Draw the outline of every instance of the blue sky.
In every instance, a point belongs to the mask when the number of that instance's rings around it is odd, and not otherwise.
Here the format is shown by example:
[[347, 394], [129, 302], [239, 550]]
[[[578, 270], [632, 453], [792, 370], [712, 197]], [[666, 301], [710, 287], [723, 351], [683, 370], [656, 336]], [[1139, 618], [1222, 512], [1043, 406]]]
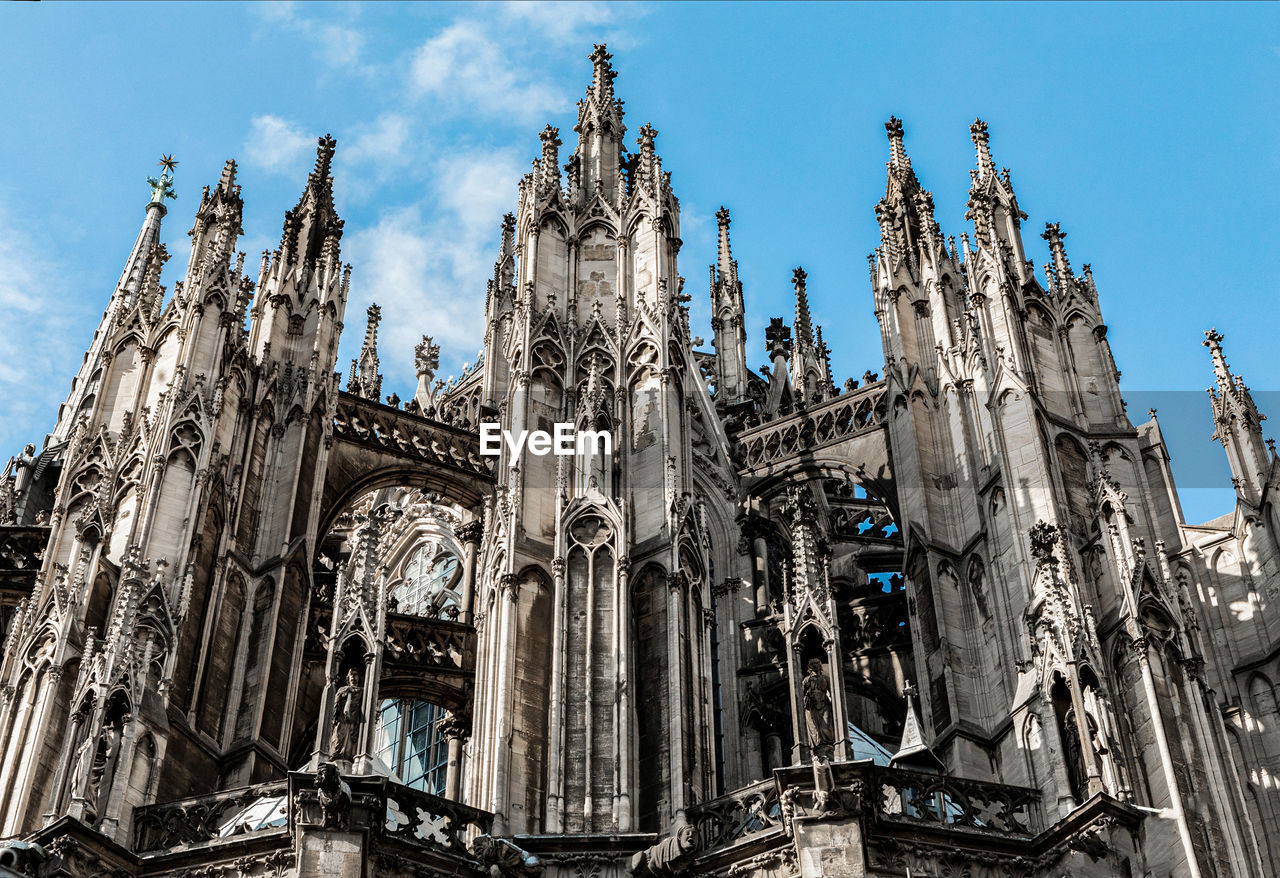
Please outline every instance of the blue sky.
[[658, 148], [682, 204], [682, 271], [707, 338], [706, 267], [714, 257], [714, 210], [723, 203], [734, 213], [733, 243], [746, 289], [753, 358], [764, 363], [763, 328], [772, 315], [792, 316], [790, 269], [804, 265], [815, 315], [833, 348], [836, 380], [882, 366], [865, 259], [879, 238], [872, 209], [884, 190], [885, 118], [900, 115], [915, 170], [934, 197], [944, 234], [960, 235], [973, 155], [966, 128], [976, 115], [988, 120], [996, 162], [1009, 168], [1023, 210], [1028, 251], [1038, 266], [1048, 260], [1042, 224], [1061, 221], [1073, 266], [1091, 262], [1134, 421], [1158, 405], [1189, 521], [1228, 511], [1227, 470], [1210, 434], [1204, 390], [1212, 376], [1201, 333], [1212, 325], [1225, 333], [1229, 361], [1254, 389], [1260, 406], [1280, 418], [1274, 276], [1280, 184], [1280, 7], [1269, 5], [755, 4], [105, 4], [5, 4], [0, 102], [10, 135], [0, 141], [0, 448], [5, 456], [47, 432], [136, 234], [158, 155], [171, 151], [181, 161], [166, 226], [168, 286], [185, 270], [189, 225], [201, 191], [231, 156], [240, 162], [248, 264], [278, 242], [283, 214], [296, 203], [322, 132], [338, 137], [336, 198], [345, 223], [344, 256], [355, 265], [341, 365], [356, 354], [369, 301], [382, 303], [385, 392], [411, 393], [412, 344], [425, 332], [442, 343], [445, 375], [474, 360], [480, 344], [484, 282], [493, 262], [500, 216], [515, 205], [515, 182], [538, 151], [537, 133], [549, 120], [571, 150], [574, 104], [589, 80], [591, 43], [610, 43], [631, 137], [644, 121], [659, 129]]

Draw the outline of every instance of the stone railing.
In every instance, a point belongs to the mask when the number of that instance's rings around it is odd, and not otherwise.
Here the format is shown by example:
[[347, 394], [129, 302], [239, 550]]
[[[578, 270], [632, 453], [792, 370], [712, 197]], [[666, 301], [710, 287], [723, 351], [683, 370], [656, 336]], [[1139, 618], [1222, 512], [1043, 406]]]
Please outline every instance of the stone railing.
[[403, 667], [408, 670], [437, 671], [463, 671], [473, 669], [475, 664], [475, 631], [472, 626], [439, 618], [393, 613], [387, 613], [384, 664]]
[[[282, 829], [284, 824], [272, 818], [277, 804], [287, 808], [287, 782], [279, 781], [139, 808], [134, 813], [134, 851], [139, 854], [206, 842], [221, 838]], [[245, 816], [245, 820], [235, 821], [238, 813]]]
[[941, 828], [966, 830], [1032, 838], [1042, 829], [1039, 792], [1028, 788], [914, 772], [901, 769], [876, 768], [868, 791], [869, 805], [878, 820], [884, 822], [933, 825]]
[[467, 840], [470, 829], [487, 835], [492, 825], [492, 815], [478, 809], [394, 783], [388, 783], [385, 791], [386, 819], [383, 829], [386, 836], [411, 843], [449, 851], [459, 855], [468, 856]]
[[740, 469], [749, 470], [767, 466], [802, 452], [811, 451], [879, 426], [883, 418], [884, 384], [877, 383], [827, 400], [810, 409], [745, 429], [737, 435], [732, 454]]
[[997, 837], [1011, 844], [1023, 844], [1038, 836], [1044, 828], [1038, 790], [885, 767], [864, 762], [832, 763], [821, 795], [817, 789], [812, 765], [792, 766], [775, 770], [773, 777], [688, 809], [688, 817], [701, 836], [701, 856], [711, 862], [735, 855], [739, 845], [753, 841], [765, 850], [777, 844], [771, 836], [789, 832], [792, 820], [820, 819], [857, 819], [863, 822], [868, 837], [904, 837], [929, 829], [949, 833], [958, 843], [963, 835]]
[[777, 786], [773, 779], [768, 779], [704, 803], [692, 806], [688, 811], [688, 819], [698, 829], [703, 849], [707, 850], [728, 845], [781, 828], [783, 824], [780, 801]]

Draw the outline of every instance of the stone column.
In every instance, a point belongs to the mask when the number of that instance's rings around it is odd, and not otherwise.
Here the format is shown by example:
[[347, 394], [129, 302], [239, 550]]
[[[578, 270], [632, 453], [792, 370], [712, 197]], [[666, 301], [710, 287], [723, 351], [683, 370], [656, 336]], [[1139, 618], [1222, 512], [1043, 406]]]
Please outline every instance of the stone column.
[[458, 621], [468, 624], [473, 623], [476, 585], [476, 560], [478, 548], [482, 535], [482, 523], [478, 520], [473, 520], [459, 527], [454, 535], [462, 542], [464, 549], [461, 604]]
[[444, 797], [454, 801], [460, 801], [461, 778], [464, 748], [465, 743], [471, 736], [471, 718], [465, 714], [457, 714], [450, 712], [440, 724], [440, 732], [447, 741], [447, 759]]

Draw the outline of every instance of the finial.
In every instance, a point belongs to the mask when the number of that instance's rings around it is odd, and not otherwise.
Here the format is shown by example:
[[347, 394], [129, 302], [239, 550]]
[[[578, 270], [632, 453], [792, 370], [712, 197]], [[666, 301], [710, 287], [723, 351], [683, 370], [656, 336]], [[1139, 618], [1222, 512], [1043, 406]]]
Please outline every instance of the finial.
[[716, 217], [718, 229], [717, 258], [717, 263], [720, 273], [724, 276], [729, 276], [733, 271], [730, 237], [730, 211], [722, 205], [716, 213]]
[[594, 44], [593, 52], [587, 57], [593, 62], [593, 75], [592, 90], [596, 97], [605, 100], [611, 98], [613, 93], [612, 84], [617, 75], [610, 63], [612, 56], [607, 50], [606, 44]]
[[1229, 366], [1226, 361], [1222, 345], [1225, 336], [1217, 331], [1216, 328], [1212, 328], [1204, 333], [1205, 337], [1204, 346], [1209, 348], [1213, 359], [1215, 375], [1220, 386], [1232, 386], [1232, 380]]
[[1066, 284], [1071, 275], [1071, 269], [1065, 251], [1064, 241], [1066, 233], [1062, 232], [1058, 223], [1047, 223], [1044, 232], [1041, 237], [1049, 243], [1055, 270], [1061, 283]]
[[163, 169], [159, 178], [148, 176], [147, 181], [152, 190], [151, 204], [162, 204], [165, 198], [175, 199], [176, 195], [172, 185], [174, 177], [174, 170], [179, 162], [170, 154], [163, 154], [157, 164]]
[[647, 123], [639, 129], [639, 136], [636, 142], [642, 151], [653, 149], [655, 140], [658, 132], [651, 124]]
[[807, 274], [802, 267], [796, 267], [793, 271], [793, 283], [798, 293], [803, 293], [805, 289]]
[[976, 148], [979, 168], [982, 176], [994, 174], [995, 170], [989, 147], [989, 135], [987, 123], [977, 117], [970, 126], [971, 138]]
[[902, 689], [902, 695], [906, 700], [914, 699], [917, 693], [917, 689], [909, 678], [904, 680], [904, 685]]
[[237, 168], [237, 162], [233, 159], [228, 159], [223, 168], [219, 181], [218, 188], [225, 192], [229, 193], [235, 188], [235, 180]]
[[322, 182], [329, 176], [330, 164], [336, 149], [337, 142], [331, 135], [327, 134], [318, 139], [317, 156], [314, 172], [318, 180]]
[[909, 164], [905, 151], [903, 138], [904, 132], [902, 121], [896, 117], [892, 117], [884, 124], [891, 148], [891, 163], [896, 167], [903, 167]]

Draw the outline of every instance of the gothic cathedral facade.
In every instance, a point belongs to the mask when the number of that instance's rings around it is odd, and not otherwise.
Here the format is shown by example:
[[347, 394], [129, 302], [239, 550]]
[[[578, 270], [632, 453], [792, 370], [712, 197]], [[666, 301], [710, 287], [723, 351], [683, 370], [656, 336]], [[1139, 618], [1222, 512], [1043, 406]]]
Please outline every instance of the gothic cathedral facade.
[[[1216, 384], [1209, 401], [1237, 492], [1234, 512], [1203, 525], [1184, 522], [1158, 420], [1130, 422], [1089, 265], [1073, 269], [1056, 223], [1043, 232], [1053, 259], [1040, 276], [1024, 253], [1023, 212], [978, 120], [965, 235], [945, 238], [907, 154], [900, 120], [886, 123], [890, 161], [869, 277], [884, 365], [838, 385], [798, 267], [793, 321], [773, 318], [764, 336], [769, 365], [750, 369], [744, 293], [724, 208], [709, 285], [712, 347], [695, 338], [680, 268], [680, 205], [648, 124], [629, 142], [610, 54], [597, 45], [567, 162], [552, 126], [507, 218], [486, 295], [483, 357], [450, 382], [436, 379], [439, 348], [427, 337], [414, 353], [418, 384], [412, 400], [382, 395], [376, 305], [344, 385], [337, 354], [351, 282], [329, 168], [337, 143], [323, 137], [302, 195], [252, 280], [237, 249], [243, 205], [233, 160], [200, 199], [186, 274], [166, 292], [161, 234], [172, 174], [154, 180], [142, 227], [51, 434], [11, 462], [0, 483], [0, 824], [0, 873], [33, 876], [716, 876], [1077, 876], [1235, 878], [1280, 874], [1280, 619], [1269, 603], [1280, 588], [1280, 468], [1246, 384], [1229, 369], [1218, 333], [1205, 333]], [[559, 426], [606, 439], [553, 454], [480, 452], [482, 424], [520, 435]]]

